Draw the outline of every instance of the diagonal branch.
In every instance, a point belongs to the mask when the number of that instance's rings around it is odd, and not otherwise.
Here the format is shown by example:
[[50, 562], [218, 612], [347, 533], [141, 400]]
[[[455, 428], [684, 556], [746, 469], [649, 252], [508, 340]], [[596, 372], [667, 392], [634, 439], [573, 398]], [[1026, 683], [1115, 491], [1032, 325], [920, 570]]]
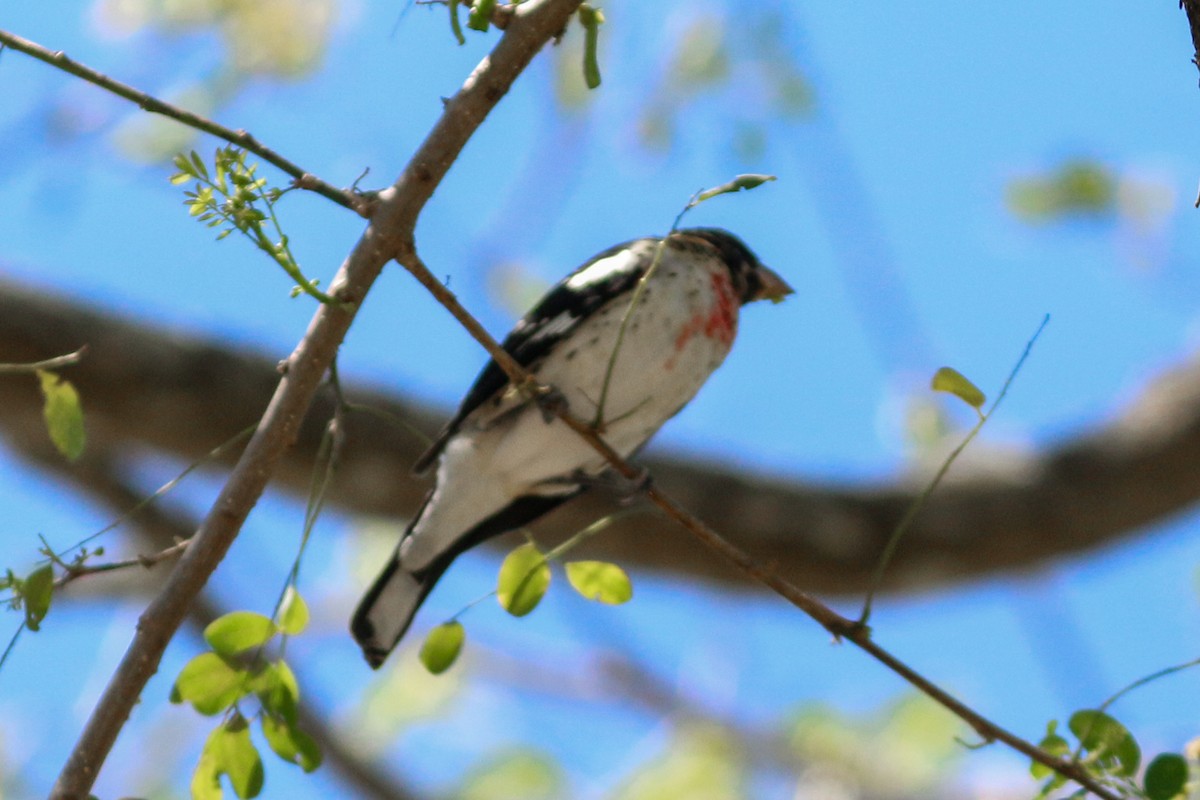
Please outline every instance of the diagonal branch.
[[341, 302], [319, 306], [299, 346], [281, 366], [283, 376], [257, 430], [165, 586], [141, 616], [134, 638], [99, 700], [62, 771], [51, 795], [54, 800], [81, 800], [86, 796], [147, 681], [157, 668], [165, 648], [186, 617], [190, 607], [236, 537], [295, 436], [318, 387], [365, 296], [389, 259], [410, 247], [418, 215], [471, 136], [541, 48], [563, 29], [580, 0], [536, 0], [520, 5], [503, 36], [446, 106], [442, 115], [394, 185], [381, 193], [371, 223], [331, 283], [330, 294]]
[[293, 178], [296, 186], [316, 192], [338, 204], [365, 216], [366, 200], [351, 191], [339, 189], [323, 181], [262, 144], [251, 134], [244, 130], [233, 130], [192, 112], [166, 102], [134, 87], [111, 78], [72, 59], [61, 51], [53, 51], [36, 43], [0, 29], [0, 49], [7, 47], [35, 58], [136, 104], [145, 111], [168, 117], [196, 130], [208, 133], [258, 155]]
[[[847, 639], [922, 692], [968, 724], [988, 742], [999, 741], [1078, 784], [1104, 800], [1117, 800], [1117, 796], [1111, 793], [1074, 760], [1054, 755], [1027, 741], [988, 719], [929, 680], [873, 640], [867, 626], [843, 617], [818, 599], [753, 559], [648, 481], [648, 473], [633, 466], [607, 444], [592, 425], [574, 416], [569, 409], [557, 405], [547, 408], [598, 452], [617, 473], [632, 481], [646, 483], [645, 495], [657, 508], [749, 578], [766, 586], [821, 625], [838, 639]], [[413, 248], [402, 253], [399, 260], [472, 335], [507, 375], [514, 386], [523, 387], [534, 397], [549, 395], [549, 389], [540, 385], [535, 376], [516, 362], [433, 275], [422, 262]]]

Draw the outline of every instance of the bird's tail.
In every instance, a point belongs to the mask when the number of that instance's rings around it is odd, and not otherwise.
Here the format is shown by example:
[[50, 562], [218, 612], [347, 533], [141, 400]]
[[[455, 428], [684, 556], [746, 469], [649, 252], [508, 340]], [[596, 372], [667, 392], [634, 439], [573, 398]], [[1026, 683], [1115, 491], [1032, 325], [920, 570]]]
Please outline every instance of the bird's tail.
[[439, 559], [419, 572], [406, 570], [400, 560], [398, 550], [392, 556], [385, 568], [363, 597], [351, 620], [351, 632], [363, 651], [366, 660], [373, 669], [379, 668], [412, 623], [414, 617], [424, 600], [451, 562], [452, 558]]
[[[411, 625], [416, 613], [437, 582], [458, 555], [484, 540], [527, 524], [579, 493], [583, 487], [569, 487], [561, 494], [546, 496], [531, 495], [517, 498], [481, 520], [470, 519], [468, 529], [454, 537], [441, 537], [435, 526], [448, 527], [445, 518], [435, 522], [436, 514], [426, 514], [433, 496], [432, 491], [416, 515], [385, 568], [363, 597], [351, 620], [351, 631], [372, 668], [379, 668]], [[406, 538], [419, 537], [409, 544], [427, 541], [441, 542], [441, 552], [416, 554], [409, 550], [410, 568], [414, 562], [422, 564], [418, 569], [406, 568], [401, 553]], [[462, 523], [462, 517], [454, 517], [453, 522]]]

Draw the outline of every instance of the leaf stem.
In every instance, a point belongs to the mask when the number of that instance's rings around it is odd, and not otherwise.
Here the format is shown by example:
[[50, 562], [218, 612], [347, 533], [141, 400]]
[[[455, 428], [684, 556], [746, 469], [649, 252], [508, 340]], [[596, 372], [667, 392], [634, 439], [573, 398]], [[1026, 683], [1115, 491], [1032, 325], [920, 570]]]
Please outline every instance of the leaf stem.
[[52, 370], [76, 364], [84, 357], [88, 348], [84, 345], [72, 353], [26, 364], [0, 364], [0, 375], [9, 374], [23, 374], [32, 373], [42, 370]]
[[881, 585], [888, 566], [901, 540], [930, 497], [948, 472], [952, 464], [978, 434], [999, 406], [1031, 352], [1032, 348], [1050, 320], [1047, 314], [1025, 346], [1024, 350], [1009, 374], [996, 398], [986, 413], [980, 412], [978, 420], [964, 438], [948, 455], [923, 491], [913, 501], [889, 538], [874, 571], [857, 624], [864, 627], [868, 624], [875, 596]]

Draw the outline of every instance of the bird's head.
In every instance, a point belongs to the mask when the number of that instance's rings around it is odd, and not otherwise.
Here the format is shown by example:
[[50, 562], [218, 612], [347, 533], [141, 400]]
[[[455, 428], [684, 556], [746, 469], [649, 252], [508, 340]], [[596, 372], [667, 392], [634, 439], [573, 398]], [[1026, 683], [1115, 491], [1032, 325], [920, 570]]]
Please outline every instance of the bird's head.
[[677, 231], [676, 235], [694, 237], [703, 241], [715, 249], [730, 271], [734, 286], [743, 304], [766, 299], [778, 304], [787, 296], [794, 293], [794, 289], [775, 272], [761, 263], [752, 250], [740, 239], [727, 231], [716, 228], [690, 228]]

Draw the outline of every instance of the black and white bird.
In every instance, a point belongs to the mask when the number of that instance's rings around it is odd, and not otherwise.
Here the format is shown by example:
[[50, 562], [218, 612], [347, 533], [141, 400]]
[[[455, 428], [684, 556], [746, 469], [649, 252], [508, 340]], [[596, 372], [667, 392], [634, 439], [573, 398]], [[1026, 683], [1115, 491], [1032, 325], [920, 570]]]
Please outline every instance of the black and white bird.
[[[762, 299], [780, 300], [793, 290], [734, 235], [719, 229], [694, 228], [675, 231], [665, 239], [642, 237], [599, 253], [552, 288], [516, 326], [501, 346], [545, 385], [554, 387], [579, 419], [594, 419], [603, 396], [600, 435], [621, 456], [630, 456], [690, 401], [729, 352], [737, 331], [740, 305]], [[351, 630], [373, 669], [379, 667], [401, 639], [434, 584], [459, 554], [488, 538], [524, 526], [576, 495], [606, 471], [606, 461], [579, 436], [516, 389], [494, 361], [488, 362], [441, 435], [414, 467], [420, 473], [437, 460], [436, 483], [404, 533], [390, 561], [363, 598], [352, 619]], [[626, 315], [624, 334], [610, 373], [609, 365]], [[637, 285], [649, 269], [650, 274], [632, 307]]]

